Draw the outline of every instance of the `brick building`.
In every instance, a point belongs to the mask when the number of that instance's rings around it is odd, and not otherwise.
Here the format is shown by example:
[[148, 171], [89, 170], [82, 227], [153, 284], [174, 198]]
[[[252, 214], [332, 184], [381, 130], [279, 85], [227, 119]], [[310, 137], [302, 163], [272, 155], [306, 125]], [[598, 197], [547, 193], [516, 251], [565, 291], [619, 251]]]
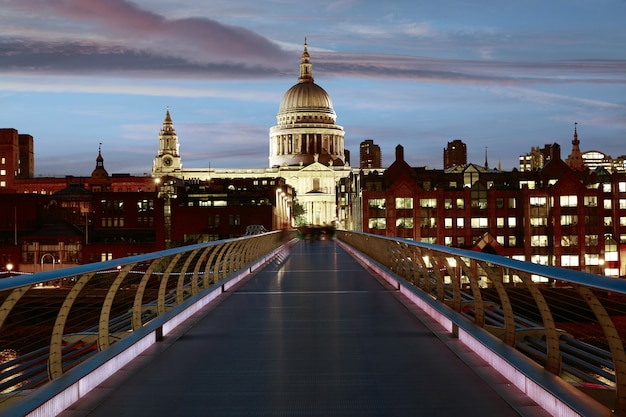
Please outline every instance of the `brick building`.
[[[384, 173], [363, 171], [345, 184], [352, 198], [353, 210], [362, 212], [361, 221], [357, 228], [370, 233], [407, 238], [418, 241], [488, 252], [531, 262], [575, 269], [614, 277], [626, 275], [626, 174], [573, 169], [560, 159], [551, 159], [541, 170], [504, 172], [470, 164], [443, 170], [410, 167], [405, 161], [402, 146], [397, 146], [395, 162]], [[356, 190], [362, 190], [358, 199]]]

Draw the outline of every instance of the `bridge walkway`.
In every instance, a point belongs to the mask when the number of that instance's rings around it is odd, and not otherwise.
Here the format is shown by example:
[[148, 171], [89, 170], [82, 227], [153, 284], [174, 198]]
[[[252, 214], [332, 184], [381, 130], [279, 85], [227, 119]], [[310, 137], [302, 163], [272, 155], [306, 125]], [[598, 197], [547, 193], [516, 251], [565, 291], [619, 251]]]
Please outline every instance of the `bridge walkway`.
[[273, 262], [240, 285], [219, 301], [207, 307], [174, 335], [166, 338], [63, 413], [62, 417], [97, 416], [341, 416], [490, 416], [545, 415], [541, 410], [495, 372], [463, 350], [455, 339], [431, 331], [432, 326], [398, 298], [396, 291], [374, 277], [334, 241], [303, 242], [296, 243], [288, 257]]

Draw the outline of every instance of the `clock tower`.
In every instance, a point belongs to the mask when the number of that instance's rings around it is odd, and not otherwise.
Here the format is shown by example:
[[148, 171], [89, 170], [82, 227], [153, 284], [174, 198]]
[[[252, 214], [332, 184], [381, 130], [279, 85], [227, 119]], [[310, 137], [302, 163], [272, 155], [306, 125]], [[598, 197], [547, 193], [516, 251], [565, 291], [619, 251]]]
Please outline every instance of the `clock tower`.
[[179, 152], [179, 144], [177, 135], [168, 108], [165, 117], [162, 128], [159, 134], [159, 149], [153, 163], [152, 176], [159, 176], [167, 174], [172, 172], [181, 170], [182, 166], [181, 158]]

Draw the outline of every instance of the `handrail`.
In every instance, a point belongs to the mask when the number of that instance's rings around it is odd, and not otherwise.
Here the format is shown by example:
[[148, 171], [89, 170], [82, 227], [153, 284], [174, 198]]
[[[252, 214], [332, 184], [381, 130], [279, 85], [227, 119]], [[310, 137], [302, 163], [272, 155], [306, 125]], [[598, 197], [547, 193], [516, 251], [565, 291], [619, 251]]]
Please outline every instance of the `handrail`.
[[238, 271], [249, 269], [265, 256], [273, 252], [295, 236], [296, 231], [286, 232], [277, 231], [251, 236], [191, 245], [101, 262], [13, 277], [0, 280], [0, 409], [26, 395], [32, 390], [60, 377], [99, 351], [104, 351], [176, 307], [217, 288], [224, 291], [229, 278]]
[[567, 381], [606, 406], [618, 416], [626, 416], [626, 355], [624, 348], [626, 337], [626, 280], [605, 277], [578, 271], [530, 263], [491, 254], [359, 232], [337, 231], [337, 238], [366, 255], [418, 290], [422, 291], [435, 301], [439, 302], [500, 339], [502, 343], [516, 348], [553, 374]]

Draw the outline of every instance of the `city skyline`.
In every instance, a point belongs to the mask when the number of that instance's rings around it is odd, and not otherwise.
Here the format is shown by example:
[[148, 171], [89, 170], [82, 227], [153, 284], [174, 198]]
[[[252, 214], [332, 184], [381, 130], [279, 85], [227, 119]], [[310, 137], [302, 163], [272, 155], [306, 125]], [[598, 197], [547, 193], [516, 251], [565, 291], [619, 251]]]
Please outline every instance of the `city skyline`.
[[351, 153], [351, 166], [358, 166], [359, 143], [370, 138], [381, 147], [384, 167], [393, 162], [395, 145], [402, 144], [409, 165], [442, 168], [444, 147], [456, 138], [467, 144], [468, 162], [483, 163], [487, 149], [490, 167], [501, 165], [506, 170], [518, 167], [518, 157], [534, 147], [559, 142], [564, 159], [570, 152], [575, 121], [583, 151], [598, 150], [615, 157], [626, 154], [626, 27], [626, 1], [618, 0], [509, 4], [488, 0], [473, 5], [462, 1], [428, 2], [393, 1], [382, 4], [358, 1], [318, 2], [314, 8], [289, 2], [216, 2], [152, 0], [125, 1], [69, 0], [63, 1], [7, 0], [0, 18], [4, 29], [0, 39], [0, 95], [3, 105], [0, 126], [35, 136], [35, 175], [90, 175], [100, 143], [108, 172], [150, 173], [165, 110], [169, 108], [178, 137], [184, 167], [261, 168], [268, 166], [269, 127], [274, 126], [282, 95], [296, 82], [302, 45], [306, 36], [316, 82], [330, 94], [337, 116], [337, 123], [345, 128], [345, 146]]

